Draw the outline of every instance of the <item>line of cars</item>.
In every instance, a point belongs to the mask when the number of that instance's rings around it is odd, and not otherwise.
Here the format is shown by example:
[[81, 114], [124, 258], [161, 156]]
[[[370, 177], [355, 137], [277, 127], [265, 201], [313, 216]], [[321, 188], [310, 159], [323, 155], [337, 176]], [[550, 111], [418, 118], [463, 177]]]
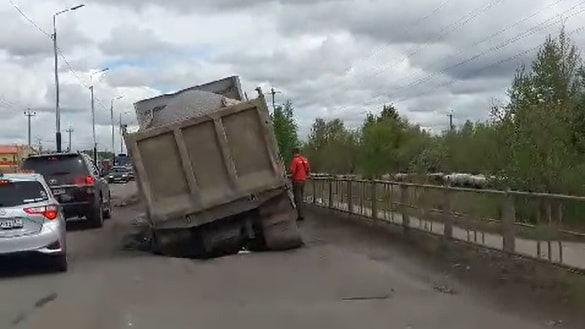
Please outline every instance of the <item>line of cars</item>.
[[90, 156], [84, 153], [75, 153], [57, 153], [31, 156], [25, 159], [21, 165], [19, 174], [0, 174], [0, 256], [43, 256], [50, 261], [55, 270], [65, 272], [68, 268], [66, 233], [66, 221], [83, 221], [91, 227], [98, 228], [103, 226], [105, 220], [112, 216], [112, 207], [108, 173], [104, 173], [95, 166]]

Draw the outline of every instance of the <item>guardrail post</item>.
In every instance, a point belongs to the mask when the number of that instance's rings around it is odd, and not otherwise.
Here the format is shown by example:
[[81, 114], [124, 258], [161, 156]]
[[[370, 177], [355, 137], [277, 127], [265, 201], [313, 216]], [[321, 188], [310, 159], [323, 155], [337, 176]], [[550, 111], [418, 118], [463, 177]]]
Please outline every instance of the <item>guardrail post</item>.
[[512, 253], [515, 251], [515, 234], [514, 230], [515, 218], [516, 213], [515, 210], [515, 200], [514, 196], [510, 193], [510, 189], [508, 189], [505, 194], [502, 204], [502, 216], [501, 223], [502, 227], [503, 247], [502, 245], [504, 251]]
[[452, 203], [452, 190], [448, 189], [444, 189], [443, 200], [444, 229], [443, 236], [446, 239], [453, 239], [453, 223], [451, 211]]
[[353, 191], [352, 184], [353, 186], [353, 181], [352, 179], [348, 179], [347, 181], [348, 187], [347, 185], [348, 201], [348, 212], [352, 214], [353, 214]]
[[400, 184], [400, 206], [399, 208], [401, 212], [402, 216], [402, 223], [403, 229], [406, 233], [410, 228], [410, 219], [409, 215], [407, 211], [408, 197], [408, 186], [403, 184]]
[[328, 180], [328, 207], [330, 208], [334, 208], [333, 203], [333, 180], [334, 179], [330, 178]]
[[377, 186], [376, 181], [373, 180], [371, 183], [371, 209], [372, 213], [371, 217], [375, 219], [379, 218], [378, 217], [378, 209], [377, 205], [378, 201], [377, 196]]
[[316, 204], [317, 195], [316, 194], [316, 183], [317, 181], [313, 179], [312, 180], [312, 196], [313, 194], [312, 203], [315, 204]]

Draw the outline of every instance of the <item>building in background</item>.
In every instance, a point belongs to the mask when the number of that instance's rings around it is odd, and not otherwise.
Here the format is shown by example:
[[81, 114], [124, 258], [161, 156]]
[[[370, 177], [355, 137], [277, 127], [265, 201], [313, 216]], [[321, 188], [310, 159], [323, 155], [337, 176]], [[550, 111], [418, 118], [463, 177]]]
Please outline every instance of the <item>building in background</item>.
[[33, 154], [37, 154], [36, 150], [30, 146], [26, 145], [18, 145], [15, 144], [11, 145], [0, 145], [0, 171], [6, 173], [11, 173], [16, 172], [19, 166], [23, 159]]

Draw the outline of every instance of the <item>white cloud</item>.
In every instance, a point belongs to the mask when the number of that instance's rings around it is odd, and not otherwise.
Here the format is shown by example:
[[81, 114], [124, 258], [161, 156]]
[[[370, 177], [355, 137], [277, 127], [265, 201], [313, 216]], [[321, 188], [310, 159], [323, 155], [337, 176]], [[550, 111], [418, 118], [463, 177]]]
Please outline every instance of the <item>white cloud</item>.
[[[378, 111], [382, 104], [392, 102], [412, 121], [438, 132], [447, 126], [449, 110], [454, 112], [455, 123], [486, 118], [493, 98], [504, 98], [515, 68], [522, 62], [528, 61], [534, 53], [520, 53], [541, 43], [546, 34], [559, 32], [560, 14], [569, 19], [566, 23], [568, 32], [576, 28], [585, 4], [575, 8], [576, 0], [518, 0], [514, 1], [458, 0], [439, 1], [421, 0], [404, 2], [353, 0], [305, 1], [291, 0], [212, 0], [198, 1], [176, 0], [87, 0], [84, 8], [57, 17], [59, 47], [67, 61], [59, 55], [63, 140], [67, 143], [66, 127], [73, 126], [73, 148], [89, 148], [92, 144], [90, 98], [88, 89], [89, 73], [105, 67], [111, 68], [95, 85], [97, 134], [100, 148], [111, 148], [109, 101], [120, 94], [125, 97], [115, 102], [116, 122], [122, 112], [126, 122], [134, 122], [132, 102], [169, 90], [182, 88], [234, 74], [239, 75], [248, 94], [253, 95], [255, 86], [278, 89], [277, 103], [293, 100], [302, 134], [306, 134], [315, 117], [341, 117], [351, 126], [360, 124], [365, 111]], [[39, 114], [33, 118], [33, 137], [39, 137], [48, 147], [54, 147], [55, 120], [54, 113], [55, 92], [51, 40], [38, 29], [51, 33], [53, 13], [78, 4], [75, 0], [13, 0], [39, 28], [23, 18], [8, 1], [0, 3], [0, 17], [4, 25], [0, 35], [0, 116], [3, 126], [0, 142], [26, 142], [26, 118], [22, 112], [29, 107]], [[572, 39], [583, 42], [583, 34], [573, 34]]]

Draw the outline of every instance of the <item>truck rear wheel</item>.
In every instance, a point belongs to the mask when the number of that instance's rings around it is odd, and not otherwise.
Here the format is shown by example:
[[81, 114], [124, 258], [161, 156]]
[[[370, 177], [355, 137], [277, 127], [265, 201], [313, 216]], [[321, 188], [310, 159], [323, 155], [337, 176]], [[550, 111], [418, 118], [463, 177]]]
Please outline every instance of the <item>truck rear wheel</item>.
[[268, 201], [262, 205], [259, 209], [260, 220], [264, 245], [256, 242], [256, 247], [264, 247], [268, 250], [285, 250], [298, 248], [303, 245], [302, 238], [296, 222], [296, 212], [288, 193], [284, 193]]

